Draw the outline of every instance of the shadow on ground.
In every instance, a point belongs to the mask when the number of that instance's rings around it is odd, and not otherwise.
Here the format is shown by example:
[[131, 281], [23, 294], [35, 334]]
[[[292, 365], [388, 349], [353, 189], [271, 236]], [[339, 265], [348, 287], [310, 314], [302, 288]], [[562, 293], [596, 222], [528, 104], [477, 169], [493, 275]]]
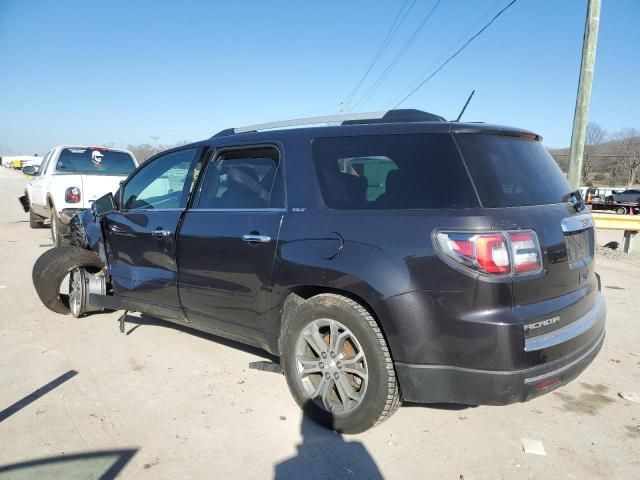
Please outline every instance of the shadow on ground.
[[4, 466], [0, 466], [0, 480], [62, 479], [69, 480], [80, 480], [91, 479], [108, 480], [115, 479], [122, 470], [135, 454], [138, 449], [124, 449], [120, 450], [110, 450], [70, 454], [33, 460]]
[[150, 326], [157, 326], [172, 329], [214, 342], [232, 348], [243, 351], [268, 360], [274, 363], [280, 363], [278, 358], [261, 349], [215, 335], [200, 331], [190, 327], [153, 317], [146, 314], [134, 315], [128, 313], [125, 318], [125, 325], [129, 325], [133, 324], [133, 326], [125, 331], [125, 335], [130, 335], [137, 331], [139, 327]]
[[276, 465], [274, 479], [279, 480], [298, 479], [313, 480], [366, 478], [371, 480], [384, 479], [376, 463], [362, 443], [358, 441], [346, 441], [342, 435], [317, 424], [304, 414], [301, 426], [302, 443], [297, 446], [297, 455]]

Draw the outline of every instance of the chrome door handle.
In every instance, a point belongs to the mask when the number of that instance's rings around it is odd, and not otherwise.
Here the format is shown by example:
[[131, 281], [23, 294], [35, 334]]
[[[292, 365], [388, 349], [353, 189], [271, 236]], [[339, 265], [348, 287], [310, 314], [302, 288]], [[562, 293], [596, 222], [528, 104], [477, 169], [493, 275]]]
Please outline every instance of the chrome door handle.
[[255, 243], [267, 243], [271, 241], [271, 237], [264, 235], [247, 234], [242, 236], [242, 240], [246, 242]]
[[152, 236], [161, 238], [166, 237], [171, 235], [171, 232], [167, 230], [159, 229], [157, 229], [151, 232], [151, 234]]

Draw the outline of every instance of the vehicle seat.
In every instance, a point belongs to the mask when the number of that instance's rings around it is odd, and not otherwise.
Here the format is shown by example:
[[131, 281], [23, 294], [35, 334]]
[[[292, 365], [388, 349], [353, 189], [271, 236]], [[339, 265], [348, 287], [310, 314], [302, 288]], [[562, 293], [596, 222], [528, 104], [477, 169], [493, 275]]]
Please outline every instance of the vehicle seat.
[[221, 198], [221, 208], [262, 208], [267, 207], [267, 201], [264, 197], [262, 188], [259, 181], [258, 176], [254, 169], [246, 166], [230, 167], [227, 173], [227, 189]]

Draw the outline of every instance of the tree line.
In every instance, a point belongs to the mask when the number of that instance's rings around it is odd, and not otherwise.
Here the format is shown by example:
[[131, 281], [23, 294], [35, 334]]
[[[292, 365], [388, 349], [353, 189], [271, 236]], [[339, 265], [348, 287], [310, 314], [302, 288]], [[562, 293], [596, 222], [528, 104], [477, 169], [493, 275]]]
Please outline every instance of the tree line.
[[[640, 130], [633, 128], [626, 128], [610, 134], [600, 125], [595, 122], [589, 122], [587, 128], [583, 158], [582, 180], [581, 185], [588, 186], [625, 186], [629, 188], [637, 181], [640, 168]], [[552, 149], [550, 152], [563, 171], [567, 171], [569, 149]]]
[[173, 148], [185, 145], [192, 142], [186, 140], [182, 140], [174, 144], [160, 144], [154, 145], [149, 143], [139, 144], [130, 144], [127, 146], [127, 150], [131, 151], [134, 155], [140, 164], [144, 163], [150, 158], [157, 153]]

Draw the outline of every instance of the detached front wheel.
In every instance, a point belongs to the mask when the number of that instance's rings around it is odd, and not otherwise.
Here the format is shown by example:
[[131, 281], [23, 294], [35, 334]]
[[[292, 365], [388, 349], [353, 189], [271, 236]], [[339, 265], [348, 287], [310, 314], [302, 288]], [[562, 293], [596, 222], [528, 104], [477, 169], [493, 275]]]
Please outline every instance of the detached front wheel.
[[[66, 314], [72, 313], [76, 317], [81, 316], [85, 309], [84, 299], [87, 286], [85, 279], [85, 272], [98, 273], [105, 265], [94, 252], [76, 247], [66, 246], [51, 249], [42, 254], [35, 262], [32, 273], [33, 284], [40, 299], [47, 308], [57, 313]], [[68, 293], [64, 292], [68, 284]]]
[[400, 393], [390, 353], [383, 335], [376, 321], [364, 307], [349, 298], [334, 294], [322, 294], [309, 299], [296, 310], [295, 318], [285, 324], [281, 345], [281, 358], [289, 387], [296, 401], [312, 419], [334, 430], [345, 433], [360, 433], [380, 423], [391, 416], [401, 404]]

